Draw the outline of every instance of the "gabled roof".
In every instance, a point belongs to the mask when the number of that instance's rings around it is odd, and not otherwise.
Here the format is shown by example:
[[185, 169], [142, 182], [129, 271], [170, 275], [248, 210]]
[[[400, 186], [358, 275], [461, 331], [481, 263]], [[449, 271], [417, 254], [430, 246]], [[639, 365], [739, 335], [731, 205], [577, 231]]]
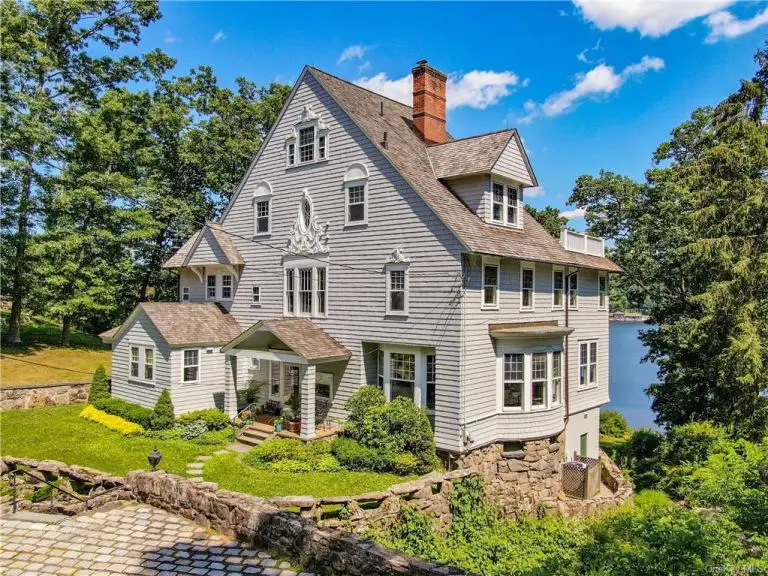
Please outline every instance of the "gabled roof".
[[339, 343], [313, 322], [305, 318], [281, 318], [261, 320], [222, 347], [222, 352], [235, 348], [250, 336], [259, 331], [266, 331], [270, 332], [295, 353], [311, 363], [336, 360], [345, 360], [351, 358], [351, 352]]
[[206, 222], [205, 226], [194, 234], [170, 259], [163, 264], [163, 268], [178, 268], [187, 266], [195, 251], [206, 234], [206, 231], [210, 231], [210, 234], [219, 246], [224, 257], [224, 261], [219, 263], [235, 266], [244, 265], [245, 263], [239, 251], [228, 234], [223, 229], [220, 224], [210, 222]]
[[429, 146], [427, 150], [436, 178], [440, 179], [466, 175], [489, 173], [515, 134], [515, 129], [506, 130], [447, 142], [442, 144]]
[[[312, 67], [306, 67], [307, 72], [312, 74], [338, 104], [342, 108], [431, 208], [436, 215], [453, 233], [469, 252], [566, 265], [571, 265], [619, 272], [622, 268], [606, 258], [568, 251], [525, 211], [523, 221], [523, 230], [507, 228], [487, 223], [474, 213], [437, 179], [431, 163], [429, 149], [413, 129], [411, 107], [389, 99]], [[385, 130], [387, 134], [387, 148], [381, 145]]]
[[166, 342], [173, 347], [198, 345], [196, 346], [222, 344], [228, 342], [241, 333], [242, 329], [234, 318], [225, 309], [214, 303], [147, 302], [143, 302], [138, 304], [126, 321], [118, 327], [108, 330], [100, 335], [105, 343], [111, 343], [118, 339], [140, 313], [144, 312]]

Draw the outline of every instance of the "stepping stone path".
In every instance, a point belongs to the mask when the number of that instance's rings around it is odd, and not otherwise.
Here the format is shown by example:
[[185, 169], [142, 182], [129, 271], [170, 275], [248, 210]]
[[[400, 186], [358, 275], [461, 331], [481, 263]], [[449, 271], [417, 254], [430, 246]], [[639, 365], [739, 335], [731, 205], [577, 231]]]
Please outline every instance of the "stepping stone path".
[[[187, 463], [186, 475], [192, 480], [196, 480], [203, 481], [203, 471], [206, 460], [207, 461], [213, 457], [209, 455], [200, 455], [194, 461]], [[242, 444], [234, 443], [227, 446], [227, 448], [215, 451], [213, 455], [222, 455], [242, 452]]]
[[267, 576], [314, 576], [305, 572], [299, 573], [287, 562], [272, 558], [269, 554], [239, 543], [233, 539], [210, 531], [186, 519], [147, 505], [131, 503], [109, 509], [105, 508], [78, 516], [67, 517], [59, 524], [42, 523], [30, 518], [3, 517], [0, 523], [0, 573], [4, 576], [32, 576], [52, 574], [64, 576], [110, 576], [114, 575], [171, 576], [191, 575], [196, 576], [258, 575]]

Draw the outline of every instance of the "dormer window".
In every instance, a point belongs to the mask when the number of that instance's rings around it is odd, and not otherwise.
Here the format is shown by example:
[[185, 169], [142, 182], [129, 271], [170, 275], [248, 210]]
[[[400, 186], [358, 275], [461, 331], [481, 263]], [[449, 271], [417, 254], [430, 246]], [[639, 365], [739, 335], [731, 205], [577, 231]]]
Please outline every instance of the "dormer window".
[[304, 106], [300, 120], [294, 125], [292, 133], [286, 140], [286, 163], [288, 167], [326, 160], [328, 156], [328, 129], [317, 114], [313, 112], [310, 106]]
[[492, 184], [492, 204], [491, 219], [493, 223], [501, 224], [509, 226], [522, 227], [521, 208], [521, 195], [519, 189], [515, 186], [493, 181]]

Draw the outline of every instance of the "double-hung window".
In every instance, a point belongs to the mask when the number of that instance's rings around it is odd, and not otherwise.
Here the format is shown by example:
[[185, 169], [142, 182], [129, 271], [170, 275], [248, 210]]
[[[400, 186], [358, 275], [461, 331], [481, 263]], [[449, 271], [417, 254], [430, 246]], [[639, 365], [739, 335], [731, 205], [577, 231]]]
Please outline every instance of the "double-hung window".
[[139, 378], [139, 367], [140, 351], [139, 347], [135, 346], [131, 346], [130, 351], [130, 376], [133, 378]]
[[365, 184], [346, 185], [347, 195], [347, 224], [356, 224], [367, 222], [366, 205], [366, 188]]
[[253, 232], [254, 236], [267, 235], [271, 234], [271, 209], [272, 187], [268, 180], [257, 183], [252, 195], [254, 223], [254, 228]]
[[574, 309], [578, 308], [578, 273], [574, 273], [568, 277], [568, 286], [569, 308]]
[[552, 283], [552, 307], [556, 309], [562, 308], [564, 303], [563, 294], [564, 296], [564, 270], [553, 270]]
[[483, 262], [483, 308], [498, 308], [498, 278], [499, 267], [497, 263], [491, 264]]
[[519, 353], [504, 354], [503, 377], [503, 404], [504, 408], [523, 408], [524, 369], [524, 354]]
[[221, 288], [221, 298], [225, 300], [233, 299], [232, 298], [233, 279], [232, 275], [224, 274], [226, 275], [222, 275], [221, 280], [222, 287]]
[[326, 284], [326, 268], [322, 267], [318, 267], [316, 270], [317, 278], [317, 312], [321, 315], [326, 315], [326, 293], [327, 289]]
[[436, 356], [433, 354], [427, 354], [426, 359], [426, 406], [428, 410], [435, 410], [436, 384]]
[[258, 305], [261, 304], [260, 297], [260, 286], [252, 286], [252, 299], [251, 303], [254, 305]]
[[520, 192], [518, 188], [514, 186], [492, 181], [491, 206], [491, 222], [517, 227], [521, 226], [521, 204]]
[[326, 158], [326, 143], [327, 137], [324, 135], [319, 135], [318, 138], [318, 157], [321, 161]]
[[532, 310], [534, 307], [534, 284], [535, 272], [533, 267], [523, 266], [521, 268], [521, 309], [526, 310]]
[[562, 397], [562, 351], [554, 351], [552, 354], [552, 377], [551, 381], [552, 385], [551, 394], [551, 404], [556, 405], [560, 404]]
[[608, 301], [608, 276], [604, 273], [600, 273], [598, 280], [598, 308], [602, 310], [607, 309]]
[[154, 349], [150, 348], [144, 348], [144, 380], [153, 380], [154, 362]]
[[183, 382], [197, 382], [199, 379], [199, 350], [195, 349], [183, 351]]
[[315, 156], [315, 130], [314, 125], [299, 129], [299, 162], [302, 163], [314, 161]]
[[299, 313], [302, 315], [312, 315], [312, 268], [298, 268], [299, 280]]
[[531, 404], [533, 408], [545, 406], [547, 398], [547, 392], [546, 392], [548, 377], [548, 361], [546, 352], [537, 352], [532, 354], [531, 361]]
[[286, 269], [285, 274], [286, 314], [294, 314], [295, 310], [295, 288], [294, 269]]
[[256, 222], [255, 231], [255, 235], [266, 234], [270, 233], [270, 200], [258, 200], [255, 204], [255, 210], [256, 214], [255, 218]]
[[289, 143], [287, 146], [287, 162], [289, 166], [291, 166], [295, 165], [295, 143]]
[[207, 287], [206, 298], [210, 300], [215, 300], [217, 296], [217, 278], [215, 274], [207, 276]]
[[190, 299], [190, 287], [185, 285], [182, 289], [182, 301], [187, 303]]
[[416, 359], [415, 354], [401, 353], [394, 352], [390, 354], [390, 401], [401, 396], [414, 400], [414, 394], [416, 375]]
[[597, 384], [597, 354], [598, 346], [596, 341], [580, 342], [579, 353], [579, 386], [589, 386]]
[[386, 271], [387, 275], [386, 314], [401, 315], [408, 314], [408, 280], [407, 267], [399, 265], [397, 266], [389, 266]]

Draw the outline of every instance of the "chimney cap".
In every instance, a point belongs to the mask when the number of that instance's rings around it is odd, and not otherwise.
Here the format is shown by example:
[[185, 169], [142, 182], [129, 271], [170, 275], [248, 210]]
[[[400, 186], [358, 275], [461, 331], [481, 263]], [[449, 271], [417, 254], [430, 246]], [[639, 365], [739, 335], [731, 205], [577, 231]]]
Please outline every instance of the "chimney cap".
[[416, 62], [417, 66], [422, 66], [427, 65], [428, 61], [425, 59], [423, 59]]

